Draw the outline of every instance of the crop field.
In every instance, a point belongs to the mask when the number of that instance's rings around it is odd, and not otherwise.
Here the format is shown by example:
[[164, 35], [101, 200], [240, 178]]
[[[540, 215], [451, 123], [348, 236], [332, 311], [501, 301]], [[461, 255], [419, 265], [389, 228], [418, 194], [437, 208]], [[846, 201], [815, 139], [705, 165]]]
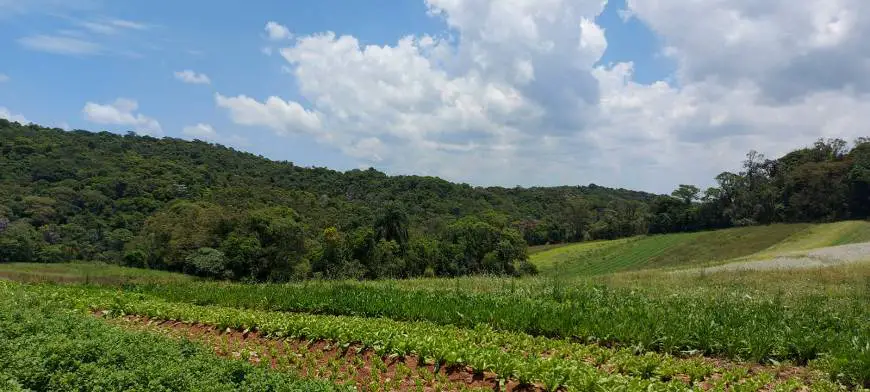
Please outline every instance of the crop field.
[[[637, 347], [612, 347], [496, 330], [483, 324], [473, 328], [462, 328], [423, 321], [405, 322], [382, 318], [319, 315], [242, 309], [222, 306], [201, 306], [183, 302], [171, 302], [135, 293], [126, 293], [104, 288], [65, 286], [22, 286], [12, 283], [2, 285], [4, 297], [50, 307], [79, 310], [66, 316], [84, 320], [89, 313], [114, 318], [110, 325], [127, 327], [132, 333], [151, 332], [158, 336], [174, 336], [198, 343], [197, 347], [209, 347], [220, 355], [241, 359], [292, 376], [292, 381], [312, 377], [327, 379], [336, 386], [353, 386], [369, 390], [417, 389], [434, 390], [440, 386], [452, 391], [463, 378], [469, 380], [469, 390], [490, 383], [513, 389], [568, 390], [751, 390], [793, 390], [809, 386], [816, 390], [836, 390], [836, 384], [822, 371], [786, 362], [762, 364], [703, 357], [695, 354], [673, 355], [644, 350]], [[20, 371], [13, 369], [5, 371], [14, 380], [28, 386]], [[359, 375], [347, 369], [362, 367], [370, 369], [362, 384]], [[153, 320], [173, 320], [168, 323]]]
[[[456, 391], [469, 390], [552, 391], [805, 391], [862, 390], [870, 385], [870, 262], [806, 270], [721, 272], [701, 275], [673, 274], [673, 268], [850, 243], [866, 238], [866, 222], [847, 222], [830, 225], [783, 225], [709, 233], [681, 234], [562, 246], [535, 254], [543, 275], [523, 278], [480, 277], [371, 281], [314, 281], [286, 284], [250, 284], [204, 281], [173, 274], [91, 264], [0, 264], [0, 344], [0, 380], [0, 390], [176, 390], [169, 381], [180, 376], [182, 390], [273, 390]], [[572, 274], [560, 275], [552, 272], [572, 257], [607, 254], [606, 260], [629, 260], [598, 269], [574, 269]], [[694, 258], [666, 259], [704, 244], [713, 248]], [[728, 258], [710, 259], [714, 253]]]

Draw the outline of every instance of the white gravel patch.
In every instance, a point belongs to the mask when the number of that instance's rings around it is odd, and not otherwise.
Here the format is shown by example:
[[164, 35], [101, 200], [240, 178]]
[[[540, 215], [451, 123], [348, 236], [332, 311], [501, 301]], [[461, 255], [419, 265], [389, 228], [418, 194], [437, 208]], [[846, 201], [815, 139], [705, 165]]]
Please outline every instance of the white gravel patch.
[[691, 269], [678, 272], [688, 272], [711, 273], [726, 271], [765, 270], [800, 269], [818, 268], [839, 265], [857, 263], [870, 261], [870, 243], [853, 244], [823, 248], [810, 251], [797, 252], [786, 254], [769, 259], [737, 262], [712, 267]]

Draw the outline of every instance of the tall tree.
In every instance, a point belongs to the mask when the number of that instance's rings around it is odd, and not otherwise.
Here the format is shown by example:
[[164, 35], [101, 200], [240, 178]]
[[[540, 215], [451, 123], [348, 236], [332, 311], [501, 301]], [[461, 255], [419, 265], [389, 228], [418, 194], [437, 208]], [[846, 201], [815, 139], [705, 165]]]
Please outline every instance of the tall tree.
[[381, 210], [375, 223], [376, 232], [379, 240], [394, 241], [399, 247], [401, 252], [404, 254], [409, 239], [408, 230], [409, 221], [408, 216], [404, 209], [397, 203], [389, 202]]

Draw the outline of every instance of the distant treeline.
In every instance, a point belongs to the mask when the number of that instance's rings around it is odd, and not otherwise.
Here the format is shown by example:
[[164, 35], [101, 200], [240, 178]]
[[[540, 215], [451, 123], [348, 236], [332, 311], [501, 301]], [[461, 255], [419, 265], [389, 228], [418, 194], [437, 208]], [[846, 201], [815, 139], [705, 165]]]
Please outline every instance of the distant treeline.
[[527, 245], [624, 237], [641, 234], [686, 231], [776, 222], [821, 221], [868, 217], [870, 205], [870, 142], [860, 138], [850, 151], [842, 140], [822, 141], [773, 161], [750, 152], [742, 172], [718, 175], [719, 186], [702, 192], [694, 186], [681, 186], [671, 197], [594, 185], [526, 188], [474, 187], [432, 177], [388, 176], [373, 169], [342, 172], [278, 162], [206, 142], [52, 129], [0, 120], [0, 262], [92, 260], [238, 280], [277, 281], [311, 278], [364, 278], [534, 273], [526, 252]]

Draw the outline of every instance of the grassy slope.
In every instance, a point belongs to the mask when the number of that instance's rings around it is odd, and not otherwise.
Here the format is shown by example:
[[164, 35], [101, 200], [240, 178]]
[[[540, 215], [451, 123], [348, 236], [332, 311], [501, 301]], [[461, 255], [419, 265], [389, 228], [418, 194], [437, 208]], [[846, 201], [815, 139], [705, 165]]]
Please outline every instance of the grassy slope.
[[803, 224], [782, 224], [729, 229], [714, 231], [637, 237], [612, 241], [585, 243], [557, 248], [533, 254], [531, 260], [545, 276], [560, 276], [564, 277], [597, 275], [626, 271], [699, 265], [750, 257], [755, 258], [769, 257], [776, 254], [858, 242], [870, 241], [870, 222], [854, 221], [819, 225]]
[[790, 252], [800, 252], [824, 247], [866, 242], [870, 241], [870, 222], [864, 221], [844, 221], [830, 224], [814, 225], [757, 254], [753, 255], [753, 258], [764, 258]]
[[10, 280], [24, 282], [35, 282], [84, 283], [103, 284], [177, 282], [195, 280], [195, 278], [187, 275], [155, 270], [122, 267], [118, 266], [98, 263], [63, 263], [55, 264], [33, 263], [0, 263], [0, 280]]

